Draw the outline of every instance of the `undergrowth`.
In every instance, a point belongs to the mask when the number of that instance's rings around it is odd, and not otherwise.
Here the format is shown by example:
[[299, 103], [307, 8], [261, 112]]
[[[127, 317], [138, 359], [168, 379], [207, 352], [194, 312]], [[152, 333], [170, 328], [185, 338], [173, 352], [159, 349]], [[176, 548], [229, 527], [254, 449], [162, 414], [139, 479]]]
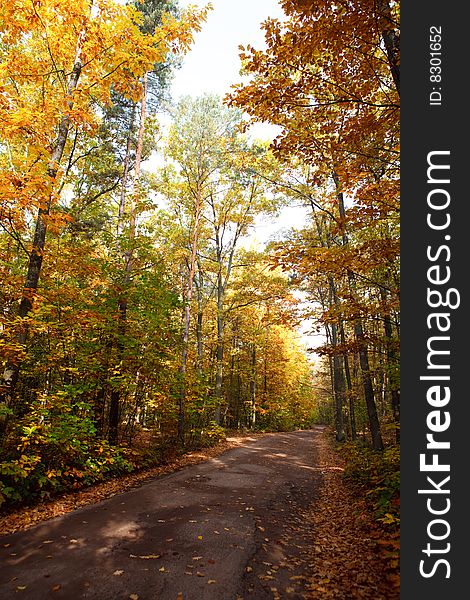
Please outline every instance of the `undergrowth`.
[[189, 450], [213, 446], [225, 438], [225, 430], [211, 422], [204, 430], [194, 435], [188, 434], [185, 446], [180, 446], [174, 438], [160, 438], [148, 444], [131, 443], [125, 446], [113, 446], [98, 436], [93, 421], [86, 416], [90, 407], [84, 403], [70, 403], [63, 401], [59, 409], [43, 402], [32, 405], [30, 411], [22, 418], [4, 441], [0, 457], [0, 506], [3, 510], [51, 498], [63, 492], [81, 489], [112, 478], [160, 465]]
[[400, 521], [400, 448], [397, 444], [386, 447], [384, 451], [378, 452], [357, 442], [346, 442], [340, 446], [340, 452], [346, 462], [344, 475], [347, 481], [351, 483], [371, 507], [374, 513], [375, 518], [383, 524], [391, 528], [398, 528]]

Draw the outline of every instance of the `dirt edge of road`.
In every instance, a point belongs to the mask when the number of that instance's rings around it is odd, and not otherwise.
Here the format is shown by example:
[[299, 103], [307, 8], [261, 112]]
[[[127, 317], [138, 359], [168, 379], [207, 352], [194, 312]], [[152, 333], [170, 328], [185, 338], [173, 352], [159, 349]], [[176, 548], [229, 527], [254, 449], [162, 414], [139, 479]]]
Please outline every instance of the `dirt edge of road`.
[[263, 523], [263, 531], [269, 532], [270, 544], [262, 546], [250, 561], [249, 574], [245, 578], [244, 600], [291, 600], [400, 600], [399, 556], [399, 540], [396, 533], [389, 532], [376, 521], [364, 501], [356, 495], [343, 477], [344, 461], [338, 453], [331, 433], [326, 428], [322, 434], [315, 437], [314, 446], [317, 468], [312, 477], [316, 484], [310, 491], [312, 495], [309, 502], [295, 502], [289, 515], [271, 513], [271, 519]]

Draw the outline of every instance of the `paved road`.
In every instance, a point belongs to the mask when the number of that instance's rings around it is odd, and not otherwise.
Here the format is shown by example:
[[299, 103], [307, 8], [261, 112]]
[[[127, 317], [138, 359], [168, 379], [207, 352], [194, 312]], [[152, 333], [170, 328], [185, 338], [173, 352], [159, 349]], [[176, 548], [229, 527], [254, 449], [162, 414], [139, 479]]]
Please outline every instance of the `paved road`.
[[82, 599], [105, 600], [227, 600], [272, 598], [269, 588], [261, 585], [256, 577], [256, 558], [261, 553], [282, 558], [282, 547], [275, 545], [283, 525], [297, 505], [311, 501], [319, 477], [315, 462], [315, 437], [321, 434], [321, 428], [312, 431], [272, 434], [249, 442], [243, 447], [231, 450], [218, 457], [157, 479], [140, 487], [43, 523], [29, 530], [0, 538], [0, 599], [5, 600]]

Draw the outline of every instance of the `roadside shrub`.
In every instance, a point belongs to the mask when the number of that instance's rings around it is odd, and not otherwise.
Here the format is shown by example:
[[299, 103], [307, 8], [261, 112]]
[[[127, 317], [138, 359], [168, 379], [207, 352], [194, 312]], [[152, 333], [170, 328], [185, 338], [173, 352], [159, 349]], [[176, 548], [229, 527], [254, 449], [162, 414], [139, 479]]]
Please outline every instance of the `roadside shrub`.
[[207, 426], [200, 430], [196, 429], [192, 429], [190, 432], [190, 445], [194, 447], [210, 447], [226, 439], [226, 432], [224, 428], [220, 426], [214, 421], [210, 421]]
[[94, 424], [90, 417], [91, 409], [87, 404], [82, 402], [72, 403], [62, 395], [44, 399], [33, 404], [27, 414], [10, 434], [4, 446], [0, 464], [0, 503], [22, 502], [49, 496], [53, 493], [69, 489], [76, 489], [102, 480], [108, 477], [132, 471], [135, 466], [122, 449], [110, 446], [106, 441], [97, 439]]
[[374, 509], [376, 518], [383, 523], [389, 525], [398, 525], [400, 520], [399, 514], [400, 500], [400, 450], [398, 445], [389, 446], [382, 452], [374, 451], [357, 443], [348, 442], [341, 446], [340, 451], [346, 461], [345, 478], [359, 488]]

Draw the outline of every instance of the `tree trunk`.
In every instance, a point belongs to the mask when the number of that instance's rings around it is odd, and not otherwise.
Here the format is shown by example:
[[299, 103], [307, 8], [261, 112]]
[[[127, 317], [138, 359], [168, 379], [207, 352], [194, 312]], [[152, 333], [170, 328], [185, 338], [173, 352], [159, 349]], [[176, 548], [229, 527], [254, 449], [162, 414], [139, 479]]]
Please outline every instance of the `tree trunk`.
[[[334, 333], [334, 337], [337, 339], [339, 331], [339, 335], [340, 341], [344, 349], [341, 354], [343, 362], [344, 371], [342, 371], [343, 382], [339, 385], [339, 390], [343, 395], [341, 404], [346, 405], [346, 394], [349, 400], [349, 422], [351, 433], [351, 439], [355, 440], [357, 436], [356, 430], [355, 413], [354, 401], [351, 377], [350, 372], [348, 356], [345, 348], [346, 344], [344, 329], [344, 324], [342, 319], [340, 319], [337, 328]], [[341, 304], [337, 294], [333, 278], [330, 278], [330, 288], [332, 292], [335, 306], [339, 309]], [[344, 416], [340, 417], [344, 422]], [[344, 386], [344, 392], [341, 390]], [[347, 387], [347, 395], [346, 392], [346, 385]]]
[[[351, 432], [351, 439], [354, 441], [357, 437], [357, 431], [355, 413], [354, 393], [351, 376], [348, 355], [345, 350], [343, 354], [344, 370], [346, 380], [349, 403], [349, 421]], [[343, 321], [340, 324], [340, 334], [341, 344], [345, 347], [346, 342], [345, 338], [344, 327]]]
[[384, 446], [382, 440], [380, 424], [377, 411], [372, 381], [369, 364], [368, 354], [361, 319], [356, 319], [354, 327], [356, 338], [359, 344], [359, 360], [363, 383], [364, 393], [368, 416], [370, 431], [372, 439], [372, 445], [375, 450], [383, 450]]
[[[400, 422], [400, 392], [398, 380], [398, 376], [394, 373], [389, 371], [397, 367], [399, 363], [397, 354], [393, 346], [393, 330], [391, 318], [389, 312], [386, 312], [384, 319], [384, 328], [386, 339], [386, 345], [387, 361], [389, 369], [388, 380], [391, 397], [391, 404], [394, 421], [397, 427], [396, 430], [396, 442], [400, 442], [400, 430], [399, 426]], [[381, 296], [383, 301], [386, 302], [386, 294], [385, 290], [381, 289]]]
[[203, 291], [204, 279], [201, 266], [198, 262], [198, 272], [197, 295], [197, 307], [198, 305], [197, 314], [196, 335], [197, 343], [197, 369], [199, 377], [201, 378], [203, 374]]
[[[342, 324], [340, 320], [339, 325], [333, 322], [326, 330], [328, 340], [333, 349], [333, 356], [329, 356], [329, 362], [332, 390], [334, 402], [334, 415], [336, 435], [336, 439], [339, 443], [345, 440], [344, 421], [343, 409], [346, 399], [346, 388], [343, 368], [341, 364], [341, 355], [337, 352], [338, 342], [338, 329], [342, 331]], [[332, 275], [328, 273], [328, 299], [322, 300], [322, 306], [324, 310], [331, 309], [334, 304], [337, 308], [341, 305], [337, 294], [334, 280]], [[322, 225], [314, 211], [314, 219], [317, 231], [318, 238], [323, 247], [330, 248], [330, 235], [324, 232]]]
[[377, 0], [377, 5], [379, 24], [379, 28], [381, 31], [381, 35], [386, 51], [391, 73], [398, 94], [400, 97], [400, 38], [392, 22], [390, 5], [388, 0]]
[[222, 389], [223, 380], [224, 330], [224, 316], [223, 312], [224, 308], [224, 294], [221, 268], [219, 268], [217, 287], [217, 335], [216, 358], [215, 396], [217, 402], [214, 419], [219, 426], [221, 422], [221, 405], [223, 394], [223, 387]]
[[[124, 255], [124, 273], [122, 289], [118, 302], [118, 327], [116, 347], [117, 351], [118, 363], [121, 363], [125, 348], [125, 336], [127, 331], [128, 289], [131, 280], [133, 265], [133, 252], [132, 245], [135, 238], [136, 216], [136, 202], [139, 191], [140, 169], [142, 158], [143, 139], [145, 128], [147, 92], [147, 73], [143, 80], [143, 93], [141, 103], [140, 119], [133, 179], [132, 184], [129, 223], [129, 246]], [[115, 387], [111, 392], [108, 422], [109, 426], [108, 438], [110, 443], [114, 445], [118, 443], [118, 433], [120, 417], [121, 391], [119, 387]], [[122, 232], [124, 225], [124, 220], [126, 204], [126, 194], [125, 189], [128, 166], [128, 161], [124, 169], [119, 210], [118, 233]], [[130, 150], [128, 155], [126, 151], [126, 159], [129, 160], [134, 114], [133, 109], [126, 150]]]
[[200, 189], [196, 193], [196, 199], [195, 214], [192, 237], [188, 279], [186, 285], [186, 289], [183, 294], [185, 303], [183, 315], [183, 343], [181, 364], [180, 368], [181, 380], [181, 387], [179, 395], [178, 410], [178, 438], [181, 444], [184, 445], [185, 425], [186, 374], [189, 345], [189, 338], [191, 314], [191, 305], [197, 260], [197, 252], [199, 240], [199, 228], [202, 210], [202, 202]]
[[[359, 345], [359, 359], [362, 375], [364, 393], [368, 416], [373, 448], [376, 450], [384, 450], [377, 410], [369, 363], [368, 352], [361, 317], [356, 317], [354, 324], [355, 337]], [[333, 171], [332, 175], [336, 188], [340, 219], [340, 224], [342, 231], [342, 238], [343, 246], [347, 246], [349, 242], [346, 230], [346, 218], [344, 202], [344, 196], [341, 190], [339, 179], [337, 174]], [[353, 273], [348, 268], [347, 273], [351, 293], [355, 294], [355, 278]]]
[[265, 336], [263, 354], [263, 390], [262, 394], [263, 404], [266, 404], [268, 397], [268, 351], [269, 345], [270, 323], [270, 315], [269, 304], [266, 308], [266, 317]]
[[[341, 364], [341, 358], [336, 352], [333, 356], [332, 364], [333, 370], [333, 380], [335, 403], [335, 419], [336, 439], [339, 443], [345, 441], [343, 406], [345, 398], [345, 386], [344, 373]], [[334, 349], [338, 345], [337, 328], [336, 324], [331, 324], [331, 331], [332, 345]]]
[[251, 411], [251, 428], [254, 429], [256, 422], [256, 414], [257, 406], [256, 402], [257, 400], [256, 371], [256, 346], [253, 342], [251, 352], [251, 366], [250, 389]]
[[126, 151], [124, 160], [123, 171], [121, 182], [120, 205], [119, 203], [117, 232], [118, 246], [119, 248], [119, 239], [123, 231], [125, 219], [126, 197], [126, 190], [130, 164], [130, 159], [132, 147], [132, 141], [135, 123], [136, 105], [134, 102], [130, 119], [126, 144]]

